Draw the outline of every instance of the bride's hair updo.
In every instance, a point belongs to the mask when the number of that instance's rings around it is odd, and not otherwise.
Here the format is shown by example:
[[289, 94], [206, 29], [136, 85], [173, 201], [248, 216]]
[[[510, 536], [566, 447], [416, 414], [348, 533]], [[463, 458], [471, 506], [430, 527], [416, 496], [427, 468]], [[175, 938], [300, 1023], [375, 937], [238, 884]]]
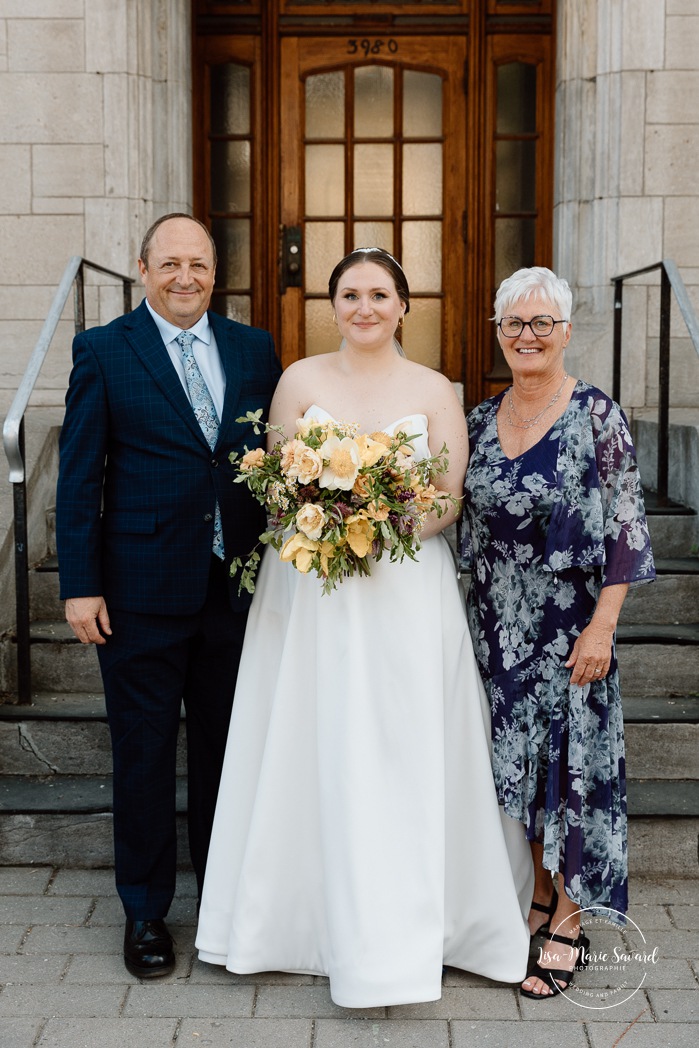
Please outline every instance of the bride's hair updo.
[[409, 313], [410, 305], [410, 293], [405, 273], [396, 259], [389, 253], [383, 249], [376, 247], [363, 247], [355, 249], [342, 259], [334, 268], [329, 279], [329, 296], [332, 303], [335, 299], [340, 279], [346, 270], [355, 265], [371, 262], [380, 266], [390, 275], [393, 281], [399, 298], [405, 305], [405, 313]]

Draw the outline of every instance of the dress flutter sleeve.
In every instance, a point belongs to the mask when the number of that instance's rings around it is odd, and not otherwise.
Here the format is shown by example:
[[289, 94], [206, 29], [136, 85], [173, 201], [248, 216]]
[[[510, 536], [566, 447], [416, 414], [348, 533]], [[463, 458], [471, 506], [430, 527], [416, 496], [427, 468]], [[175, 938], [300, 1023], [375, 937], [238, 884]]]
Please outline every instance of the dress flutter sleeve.
[[604, 521], [603, 537], [605, 552], [603, 571], [603, 586], [626, 583], [632, 584], [653, 581], [655, 572], [649, 532], [646, 518], [640, 477], [632, 439], [626, 417], [618, 405], [604, 396], [594, 398], [590, 413], [594, 436], [595, 454]]

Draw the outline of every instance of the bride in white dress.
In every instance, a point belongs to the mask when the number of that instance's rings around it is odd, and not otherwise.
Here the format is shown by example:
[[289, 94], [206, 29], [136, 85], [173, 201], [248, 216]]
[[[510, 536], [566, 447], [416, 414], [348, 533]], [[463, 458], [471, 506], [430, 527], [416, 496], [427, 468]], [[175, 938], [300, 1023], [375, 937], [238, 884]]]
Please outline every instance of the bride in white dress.
[[[530, 852], [520, 826], [502, 813], [494, 791], [489, 752], [489, 711], [478, 674], [452, 557], [442, 532], [457, 516], [450, 508], [439, 520], [433, 512], [425, 525], [416, 562], [391, 563], [386, 556], [373, 566], [371, 577], [349, 577], [327, 596], [314, 574], [303, 575], [268, 550], [260, 570], [245, 639], [195, 941], [200, 959], [242, 974], [272, 970], [329, 976], [332, 1001], [351, 1009], [439, 1000], [443, 964], [461, 968], [501, 981], [518, 982], [525, 977], [530, 937], [526, 922], [533, 886]], [[380, 249], [358, 249], [337, 265], [330, 279], [330, 295], [343, 344], [341, 352], [303, 359], [287, 369], [274, 396], [270, 419], [292, 437], [300, 416], [359, 423], [360, 431], [419, 434], [413, 444], [418, 458], [449, 448], [449, 471], [438, 478], [438, 487], [460, 496], [469, 451], [464, 415], [448, 379], [399, 355], [393, 337], [410, 305], [406, 278], [396, 260]]]

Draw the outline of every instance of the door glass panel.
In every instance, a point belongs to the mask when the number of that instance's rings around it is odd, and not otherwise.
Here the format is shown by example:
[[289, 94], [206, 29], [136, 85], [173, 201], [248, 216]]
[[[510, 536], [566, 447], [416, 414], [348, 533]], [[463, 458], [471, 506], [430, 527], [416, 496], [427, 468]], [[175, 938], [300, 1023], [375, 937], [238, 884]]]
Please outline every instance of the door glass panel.
[[305, 164], [306, 214], [310, 216], [342, 216], [345, 211], [344, 186], [344, 161], [345, 151], [343, 145], [306, 145], [305, 150]]
[[393, 224], [389, 222], [373, 222], [355, 221], [354, 226], [353, 248], [362, 247], [380, 247], [390, 253], [394, 253], [393, 236]]
[[498, 287], [502, 280], [509, 276], [516, 270], [522, 267], [531, 267], [534, 263], [535, 229], [535, 219], [513, 218], [503, 218], [495, 220], [495, 283]]
[[342, 71], [309, 76], [306, 80], [305, 89], [306, 138], [344, 138], [345, 128], [345, 79]]
[[442, 79], [438, 75], [405, 70], [403, 82], [403, 133], [405, 137], [433, 137], [442, 135]]
[[536, 66], [532, 64], [514, 62], [497, 66], [497, 134], [530, 133], [536, 131]]
[[250, 71], [248, 67], [232, 63], [227, 63], [222, 65], [212, 65], [210, 71], [211, 134], [216, 134], [246, 135], [250, 133]]
[[332, 310], [329, 300], [310, 299], [305, 302], [305, 351], [307, 356], [330, 352], [338, 349], [340, 341], [337, 327], [332, 319]]
[[249, 296], [237, 295], [220, 295], [214, 294], [212, 298], [212, 307], [214, 311], [222, 314], [231, 319], [250, 326], [251, 320], [251, 301]]
[[442, 285], [442, 227], [439, 221], [411, 221], [403, 223], [403, 250], [402, 263], [407, 276], [411, 292], [440, 292]]
[[441, 357], [441, 300], [413, 298], [411, 294], [410, 313], [406, 316], [402, 332], [402, 345], [406, 355], [411, 359], [432, 368], [439, 369]]
[[364, 66], [354, 69], [354, 132], [356, 137], [379, 138], [392, 137], [394, 126], [394, 73], [392, 69], [384, 66]]
[[248, 212], [251, 206], [250, 185], [250, 161], [251, 153], [249, 141], [213, 141], [211, 145], [211, 209], [216, 212]]
[[242, 289], [250, 287], [250, 221], [246, 219], [223, 220], [215, 218], [212, 223], [212, 234], [217, 247], [218, 259], [216, 275], [216, 285], [221, 288]]
[[305, 228], [305, 251], [304, 255], [305, 275], [305, 287], [307, 292], [315, 293], [327, 291], [329, 276], [337, 262], [344, 256], [344, 223], [307, 222]]
[[536, 207], [535, 184], [536, 141], [505, 141], [496, 142], [496, 210], [510, 212], [518, 211], [533, 211]]
[[403, 212], [408, 215], [432, 215], [440, 214], [442, 210], [442, 188], [443, 184], [442, 165], [442, 146], [439, 142], [432, 144], [406, 144], [403, 148]]
[[389, 144], [357, 144], [354, 148], [354, 211], [357, 216], [381, 216], [393, 214], [393, 146]]

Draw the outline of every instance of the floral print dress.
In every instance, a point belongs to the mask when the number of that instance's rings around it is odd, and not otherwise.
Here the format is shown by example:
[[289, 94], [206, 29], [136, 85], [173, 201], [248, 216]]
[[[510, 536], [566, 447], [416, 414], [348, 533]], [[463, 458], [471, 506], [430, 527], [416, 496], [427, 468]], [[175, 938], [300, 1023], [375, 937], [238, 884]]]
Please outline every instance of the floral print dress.
[[627, 871], [624, 737], [617, 660], [614, 648], [607, 678], [582, 686], [570, 684], [571, 670], [565, 667], [576, 637], [591, 620], [602, 586], [653, 580], [654, 567], [632, 439], [622, 410], [599, 390], [579, 380], [566, 410], [536, 445], [510, 461], [500, 449], [496, 415], [503, 393], [483, 403], [468, 416], [471, 456], [466, 480], [461, 564], [472, 571], [467, 612], [476, 654], [491, 705], [494, 778], [499, 799], [507, 814], [525, 824], [528, 840], [543, 843], [545, 868], [563, 873], [569, 895], [580, 906], [604, 905], [624, 915], [627, 908]]

